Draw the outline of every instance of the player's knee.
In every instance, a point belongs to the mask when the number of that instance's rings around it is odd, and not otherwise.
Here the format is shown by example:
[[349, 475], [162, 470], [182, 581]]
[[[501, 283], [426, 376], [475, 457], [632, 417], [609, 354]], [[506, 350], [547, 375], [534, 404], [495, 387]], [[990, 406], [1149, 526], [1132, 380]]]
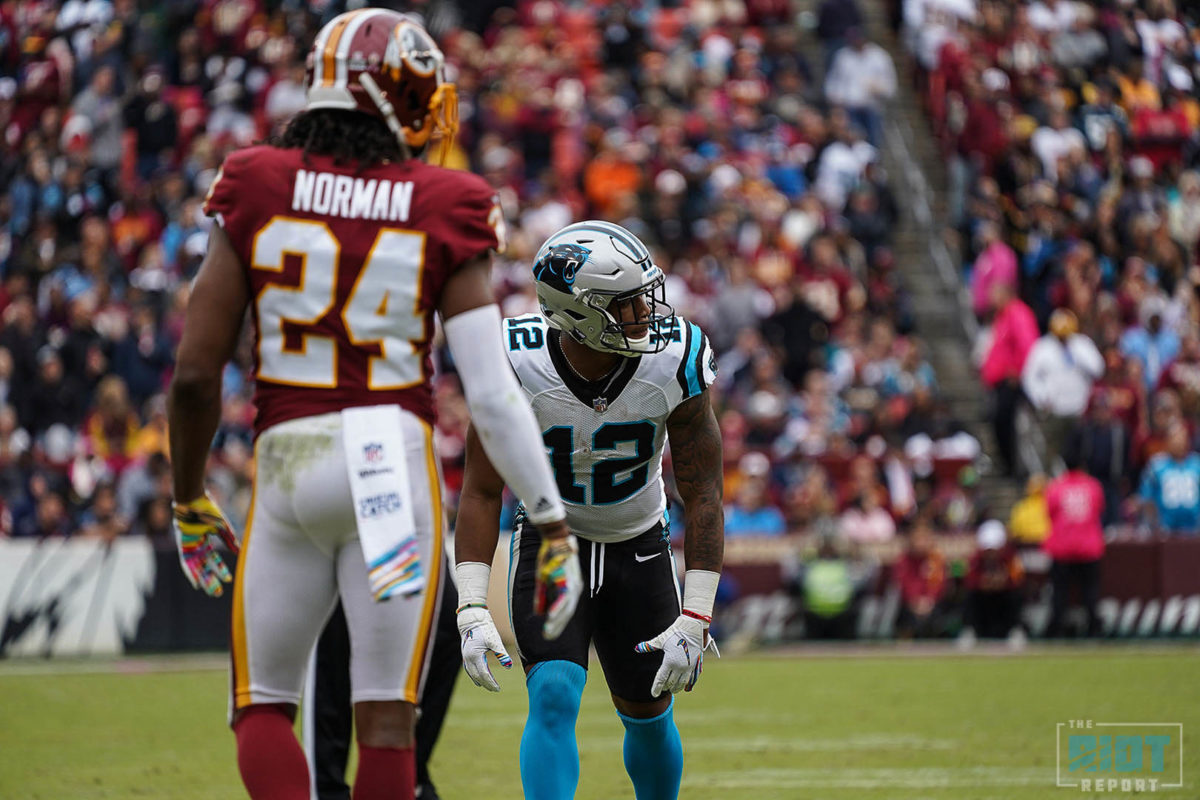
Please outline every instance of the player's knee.
[[354, 704], [357, 741], [362, 745], [379, 748], [408, 748], [413, 746], [414, 709], [412, 704], [401, 701], [367, 701]]
[[544, 682], [532, 696], [534, 706], [540, 717], [547, 720], [573, 720], [577, 714], [580, 706], [580, 697], [576, 690], [569, 683], [559, 680]]
[[547, 662], [535, 670], [528, 682], [531, 717], [535, 717], [548, 727], [573, 726], [578, 715], [586, 674], [583, 668], [571, 662]]
[[234, 710], [230, 722], [230, 727], [236, 731], [240, 724], [249, 717], [260, 715], [278, 715], [286, 719], [288, 724], [294, 723], [297, 707], [293, 704], [263, 704], [257, 703]]
[[672, 705], [672, 695], [668, 693], [656, 700], [645, 702], [638, 702], [626, 700], [611, 693], [611, 697], [615, 708], [623, 716], [635, 719], [651, 719], [661, 715]]

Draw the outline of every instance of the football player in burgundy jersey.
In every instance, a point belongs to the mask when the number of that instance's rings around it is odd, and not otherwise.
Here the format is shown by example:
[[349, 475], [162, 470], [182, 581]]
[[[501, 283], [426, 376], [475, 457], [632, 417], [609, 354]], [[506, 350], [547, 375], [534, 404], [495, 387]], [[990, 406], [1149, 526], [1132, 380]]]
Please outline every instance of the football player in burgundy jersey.
[[353, 798], [413, 798], [413, 723], [442, 581], [443, 508], [431, 424], [434, 418], [429, 351], [437, 311], [464, 384], [471, 415], [492, 461], [551, 540], [542, 553], [542, 581], [554, 588], [545, 619], [547, 636], [556, 636], [569, 620], [580, 591], [575, 547], [533, 417], [503, 354], [499, 316], [490, 288], [491, 252], [503, 247], [503, 222], [492, 191], [480, 177], [427, 164], [424, 151], [448, 144], [456, 129], [456, 91], [443, 80], [443, 55], [425, 30], [408, 17], [386, 10], [364, 9], [341, 14], [321, 29], [309, 54], [307, 105], [275, 142], [230, 153], [209, 192], [204, 210], [215, 219], [207, 255], [194, 284], [169, 401], [177, 542], [184, 571], [196, 586], [216, 596], [230, 576], [215, 545], [239, 546], [222, 513], [205, 491], [205, 460], [220, 418], [222, 370], [234, 351], [247, 306], [255, 333], [255, 487], [234, 581], [231, 720], [242, 778], [253, 800], [308, 800], [308, 767], [291, 727], [310, 651], [336, 600], [341, 599], [350, 633], [352, 690], [360, 757]]

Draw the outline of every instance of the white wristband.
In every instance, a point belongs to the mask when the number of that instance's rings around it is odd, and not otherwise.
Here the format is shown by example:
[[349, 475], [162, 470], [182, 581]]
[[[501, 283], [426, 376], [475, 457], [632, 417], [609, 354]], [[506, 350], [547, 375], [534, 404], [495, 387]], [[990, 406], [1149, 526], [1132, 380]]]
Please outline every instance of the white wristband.
[[486, 606], [490, 579], [491, 566], [481, 562], [465, 562], [455, 565], [455, 580], [458, 590], [458, 607], [470, 603], [482, 603]]
[[704, 570], [694, 569], [686, 571], [683, 593], [683, 609], [707, 617], [712, 617], [715, 598], [721, 573]]

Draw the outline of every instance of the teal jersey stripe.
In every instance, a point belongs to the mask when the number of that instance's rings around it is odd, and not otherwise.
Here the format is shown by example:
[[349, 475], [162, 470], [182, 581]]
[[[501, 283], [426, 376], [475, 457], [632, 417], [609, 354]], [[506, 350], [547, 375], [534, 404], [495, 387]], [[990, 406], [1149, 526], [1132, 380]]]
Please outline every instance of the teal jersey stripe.
[[696, 324], [688, 322], [691, 331], [690, 344], [684, 365], [685, 375], [688, 388], [688, 398], [697, 395], [701, 392], [702, 388], [697, 368], [698, 361], [697, 357], [703, 341], [703, 334]]

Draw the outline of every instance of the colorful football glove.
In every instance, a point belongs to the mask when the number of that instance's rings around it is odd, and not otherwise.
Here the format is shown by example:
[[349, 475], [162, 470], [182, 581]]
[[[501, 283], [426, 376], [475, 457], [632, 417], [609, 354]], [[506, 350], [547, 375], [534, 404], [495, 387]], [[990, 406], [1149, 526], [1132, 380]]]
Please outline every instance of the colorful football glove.
[[544, 538], [540, 545], [537, 562], [534, 595], [534, 613], [545, 616], [543, 635], [548, 640], [556, 639], [563, 631], [575, 612], [583, 587], [581, 570], [578, 559], [578, 548], [575, 536], [570, 534], [560, 538]]
[[663, 653], [662, 665], [656, 674], [650, 690], [653, 697], [665, 692], [691, 691], [699, 678], [703, 667], [703, 653], [711, 641], [708, 635], [708, 622], [696, 617], [682, 614], [667, 629], [652, 639], [636, 645], [635, 652], [644, 654], [659, 651]]
[[465, 670], [476, 685], [493, 692], [499, 692], [500, 688], [491, 671], [487, 659], [488, 652], [495, 654], [500, 664], [506, 669], [511, 669], [513, 662], [505, 650], [499, 632], [494, 623], [486, 605], [470, 604], [459, 609], [457, 615], [457, 623], [461, 639], [461, 651]]
[[174, 504], [174, 531], [182, 568], [194, 588], [201, 589], [210, 596], [217, 597], [223, 594], [223, 584], [231, 581], [232, 577], [222, 558], [215, 548], [215, 539], [221, 540], [232, 553], [238, 553], [239, 545], [228, 521], [218, 506], [207, 493], [191, 502]]

